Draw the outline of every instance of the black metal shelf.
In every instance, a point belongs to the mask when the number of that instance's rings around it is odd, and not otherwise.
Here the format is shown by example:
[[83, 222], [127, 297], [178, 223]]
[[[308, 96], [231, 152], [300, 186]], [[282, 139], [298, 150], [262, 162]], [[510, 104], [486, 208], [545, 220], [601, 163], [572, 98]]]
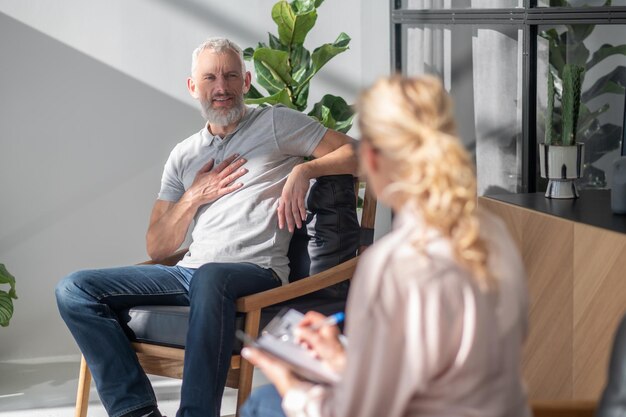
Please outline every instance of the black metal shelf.
[[536, 191], [537, 176], [536, 167], [536, 149], [537, 145], [536, 128], [537, 41], [538, 28], [542, 25], [583, 24], [626, 24], [626, 7], [616, 6], [566, 8], [558, 7], [536, 7], [536, 0], [524, 0], [524, 7], [516, 8], [484, 9], [413, 10], [401, 8], [402, 0], [390, 0], [391, 14], [391, 65], [394, 72], [402, 72], [402, 31], [407, 27], [422, 25], [514, 25], [523, 30], [522, 41], [522, 64], [523, 68], [522, 93], [522, 179], [520, 192], [529, 193]]
[[564, 23], [595, 24], [622, 24], [626, 22], [626, 7], [596, 7], [574, 8], [555, 8], [531, 8], [525, 9], [521, 8], [501, 9], [461, 9], [439, 10], [418, 10], [400, 9], [392, 10], [391, 15], [392, 24], [492, 24], [525, 25], [560, 24]]

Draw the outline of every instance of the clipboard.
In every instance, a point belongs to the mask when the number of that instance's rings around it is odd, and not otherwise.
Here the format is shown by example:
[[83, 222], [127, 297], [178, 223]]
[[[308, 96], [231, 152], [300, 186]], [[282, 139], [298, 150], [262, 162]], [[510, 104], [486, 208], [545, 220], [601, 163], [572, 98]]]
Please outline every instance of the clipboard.
[[339, 374], [330, 368], [324, 363], [318, 359], [314, 358], [308, 350], [295, 343], [289, 332], [293, 327], [294, 315], [289, 313], [296, 310], [290, 310], [286, 312], [282, 312], [266, 326], [259, 338], [254, 339], [244, 332], [240, 330], [236, 330], [236, 337], [245, 343], [243, 344], [256, 348], [278, 360], [286, 364], [295, 374], [303, 379], [317, 384], [330, 385], [337, 383], [341, 378]]

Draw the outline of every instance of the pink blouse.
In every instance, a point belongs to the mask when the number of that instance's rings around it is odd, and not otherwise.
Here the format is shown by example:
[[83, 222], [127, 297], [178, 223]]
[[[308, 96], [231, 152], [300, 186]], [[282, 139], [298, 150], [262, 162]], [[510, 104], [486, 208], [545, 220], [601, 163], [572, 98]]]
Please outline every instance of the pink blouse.
[[[373, 246], [361, 257], [353, 280], [347, 307], [346, 335], [348, 339], [346, 368], [339, 383], [331, 387], [304, 384], [287, 392], [283, 400], [283, 408], [289, 417], [370, 417], [434, 416], [521, 417], [530, 416], [520, 370], [522, 345], [526, 335], [528, 306], [525, 274], [518, 251], [503, 223], [492, 215], [485, 213], [481, 216], [481, 233], [489, 245], [489, 267], [498, 284], [497, 291], [483, 291], [468, 272], [454, 260], [449, 242], [431, 228], [426, 228], [415, 214], [406, 209], [395, 218], [392, 231]], [[415, 241], [423, 242], [417, 249]]]

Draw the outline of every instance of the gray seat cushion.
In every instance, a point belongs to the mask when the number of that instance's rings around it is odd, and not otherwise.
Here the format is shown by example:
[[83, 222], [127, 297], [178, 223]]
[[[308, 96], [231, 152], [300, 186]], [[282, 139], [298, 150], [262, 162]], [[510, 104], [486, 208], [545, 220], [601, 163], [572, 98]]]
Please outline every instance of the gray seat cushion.
[[[360, 231], [356, 213], [356, 202], [353, 177], [349, 175], [319, 177], [311, 186], [306, 200], [308, 213], [306, 228], [296, 229], [291, 241], [288, 254], [291, 271], [289, 280], [293, 282], [337, 265], [354, 257], [359, 243]], [[131, 340], [176, 347], [184, 347], [188, 326], [189, 306], [137, 306], [130, 309], [119, 312], [120, 321], [124, 324]], [[265, 326], [282, 308], [289, 307], [304, 312], [312, 310], [328, 315], [345, 309], [345, 302], [350, 282], [344, 282], [309, 295], [264, 309], [261, 318], [261, 327]], [[243, 315], [237, 315], [237, 328], [243, 328]], [[242, 345], [236, 340], [235, 351], [239, 351]]]

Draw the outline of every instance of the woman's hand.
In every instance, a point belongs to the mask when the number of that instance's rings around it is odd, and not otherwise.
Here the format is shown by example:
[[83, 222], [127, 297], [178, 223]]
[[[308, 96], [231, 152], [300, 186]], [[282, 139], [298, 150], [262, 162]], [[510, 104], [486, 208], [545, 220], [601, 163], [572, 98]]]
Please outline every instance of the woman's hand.
[[[319, 325], [326, 317], [316, 312], [308, 312], [295, 330], [296, 342], [300, 343], [310, 350], [312, 354], [323, 362], [330, 368], [336, 372], [341, 373], [345, 367], [345, 352], [343, 346], [339, 340], [339, 330], [337, 326], [325, 325], [314, 331], [313, 326]], [[241, 353], [244, 358], [261, 369], [266, 376], [275, 386], [282, 397], [288, 390], [304, 383], [283, 362], [252, 347], [245, 347]]]
[[284, 396], [287, 391], [297, 385], [302, 384], [302, 381], [298, 379], [284, 363], [254, 348], [247, 347], [242, 350], [241, 354], [244, 358], [261, 369], [266, 377], [271, 381], [281, 395]]
[[303, 344], [314, 353], [317, 358], [324, 362], [333, 370], [338, 373], [342, 373], [345, 367], [345, 350], [339, 339], [340, 331], [336, 325], [322, 325], [319, 329], [315, 330], [313, 328], [325, 320], [325, 316], [316, 312], [310, 311], [304, 317], [295, 330], [296, 342]]

